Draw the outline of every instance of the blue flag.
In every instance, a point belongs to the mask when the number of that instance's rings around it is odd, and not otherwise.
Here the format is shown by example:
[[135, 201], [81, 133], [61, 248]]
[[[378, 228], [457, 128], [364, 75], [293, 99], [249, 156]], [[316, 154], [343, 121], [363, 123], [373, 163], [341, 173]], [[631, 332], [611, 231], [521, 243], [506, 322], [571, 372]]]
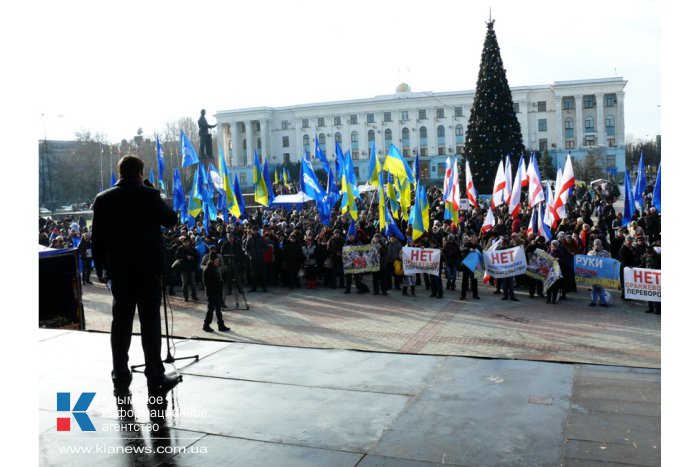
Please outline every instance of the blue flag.
[[156, 135], [156, 149], [157, 153], [158, 175], [158, 183], [161, 189], [161, 190], [165, 191], [165, 185], [164, 181], [165, 171], [165, 163], [162, 145], [160, 143], [158, 135]]
[[194, 148], [189, 140], [183, 131], [181, 129], [180, 140], [180, 147], [182, 158], [182, 168], [199, 163], [199, 159], [197, 154]]
[[330, 210], [327, 204], [327, 196], [320, 183], [316, 175], [310, 160], [306, 157], [300, 161], [301, 170], [300, 177], [300, 185], [301, 191], [314, 200], [317, 206], [321, 223], [325, 225], [330, 225]]
[[350, 226], [346, 235], [346, 240], [348, 239], [351, 234], [355, 236], [356, 239], [357, 237], [357, 232], [355, 222], [352, 218]]
[[335, 151], [336, 153], [336, 159], [335, 163], [336, 167], [336, 180], [342, 180], [345, 164], [345, 160], [340, 144], [336, 141]]
[[627, 226], [631, 221], [635, 210], [635, 204], [634, 195], [631, 184], [628, 171], [625, 171], [624, 186], [624, 194], [625, 198], [624, 203], [624, 209], [622, 223], [623, 227]]
[[263, 166], [263, 176], [268, 193], [268, 201], [271, 202], [275, 200], [274, 189], [270, 177], [268, 165], [267, 160], [265, 160]]
[[177, 168], [174, 168], [173, 175], [173, 206], [174, 210], [179, 211], [181, 214], [180, 218], [183, 223], [187, 221], [187, 206], [186, 199], [183, 186], [181, 180], [180, 175]]
[[315, 139], [315, 157], [322, 162], [324, 170], [328, 173], [330, 169], [330, 164], [325, 154], [325, 153], [320, 146], [318, 140], [317, 136]]
[[117, 181], [116, 177], [113, 171], [111, 174], [111, 186], [115, 186]]
[[149, 182], [155, 186], [155, 178], [153, 168], [151, 168], [150, 171], [149, 178]]
[[644, 211], [644, 193], [647, 184], [646, 179], [645, 167], [643, 157], [643, 152], [640, 151], [640, 156], [637, 173], [636, 181], [634, 189], [634, 198], [640, 209], [640, 213]]
[[471, 252], [466, 256], [462, 262], [462, 264], [473, 272], [474, 272], [479, 268], [483, 269], [483, 255], [480, 251], [476, 250]]
[[652, 202], [652, 206], [656, 208], [659, 213], [661, 213], [661, 167], [660, 162], [658, 168], [657, 176], [653, 192]]

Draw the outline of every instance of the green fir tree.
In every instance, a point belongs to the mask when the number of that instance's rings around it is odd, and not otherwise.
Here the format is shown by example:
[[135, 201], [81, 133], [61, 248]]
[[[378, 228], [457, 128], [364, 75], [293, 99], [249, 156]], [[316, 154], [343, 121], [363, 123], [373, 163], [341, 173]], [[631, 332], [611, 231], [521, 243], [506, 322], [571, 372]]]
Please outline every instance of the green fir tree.
[[494, 20], [487, 21], [487, 31], [482, 52], [476, 90], [468, 125], [465, 145], [462, 156], [463, 162], [468, 159], [477, 191], [483, 194], [491, 194], [499, 160], [510, 154], [516, 161], [524, 152], [524, 148], [520, 125], [516, 117], [512, 98], [494, 29]]

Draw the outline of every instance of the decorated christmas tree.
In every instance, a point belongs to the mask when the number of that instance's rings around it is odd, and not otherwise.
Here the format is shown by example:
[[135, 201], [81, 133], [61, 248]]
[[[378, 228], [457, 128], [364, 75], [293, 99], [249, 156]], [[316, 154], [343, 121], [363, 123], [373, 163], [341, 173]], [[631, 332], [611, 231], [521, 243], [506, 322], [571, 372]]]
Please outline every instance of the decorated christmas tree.
[[466, 142], [462, 156], [463, 160], [468, 159], [478, 193], [490, 195], [499, 162], [504, 156], [511, 155], [511, 160], [517, 162], [524, 149], [520, 125], [516, 117], [511, 94], [493, 26], [494, 20], [489, 19], [482, 54], [475, 95], [467, 129]]

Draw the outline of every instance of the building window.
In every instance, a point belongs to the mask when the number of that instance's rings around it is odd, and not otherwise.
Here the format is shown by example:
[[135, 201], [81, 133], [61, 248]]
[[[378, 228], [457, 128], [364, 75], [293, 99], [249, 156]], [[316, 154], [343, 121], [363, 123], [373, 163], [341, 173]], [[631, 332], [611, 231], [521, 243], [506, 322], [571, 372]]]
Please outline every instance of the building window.
[[392, 117], [391, 112], [384, 112], [383, 117], [383, 121], [386, 122], [390, 122], [392, 121]]
[[572, 140], [566, 140], [565, 143], [565, 149], [574, 149], [574, 141]]
[[[374, 130], [369, 130], [367, 134], [367, 141], [368, 147], [367, 145], [368, 150], [368, 154], [370, 150], [371, 152], [371, 147], [373, 142], [375, 142], [375, 134]], [[376, 144], [375, 147], [376, 149]]]
[[246, 128], [245, 123], [240, 123], [239, 126], [240, 129], [240, 133], [244, 133], [246, 132]]
[[284, 153], [283, 156], [283, 163], [286, 164], [290, 164], [290, 153]]
[[419, 139], [421, 155], [427, 155], [427, 147], [428, 143], [427, 138], [427, 128], [425, 127], [420, 127], [419, 132]]
[[309, 151], [310, 153], [310, 139], [309, 135], [304, 135], [303, 138], [303, 150], [308, 153]]
[[[243, 185], [247, 185], [247, 174], [245, 173], [240, 173], [240, 183]], [[247, 162], [246, 164], [244, 159], [244, 165], [247, 165]]]
[[423, 120], [427, 118], [427, 110], [425, 109], [419, 109], [418, 112], [418, 119], [419, 119]]
[[[359, 137], [358, 132], [354, 131], [351, 134], [351, 149], [355, 154], [359, 149]], [[355, 157], [357, 156], [352, 156]]]
[[515, 113], [519, 113], [520, 111], [519, 107], [519, 103], [513, 103], [514, 111]]
[[538, 101], [537, 104], [537, 108], [539, 112], [543, 112], [546, 111], [546, 101]]
[[421, 127], [419, 131], [419, 135], [421, 140], [425, 139], [427, 145], [427, 128], [425, 127]]
[[334, 116], [334, 125], [338, 126], [341, 125], [341, 117], [339, 116]]
[[392, 133], [391, 129], [386, 129], [384, 133], [384, 146], [388, 148], [392, 142]]
[[597, 145], [596, 144], [596, 140], [595, 136], [586, 136], [584, 140], [584, 146], [588, 146], [588, 147]]
[[[258, 138], [257, 141], [257, 148], [261, 154], [262, 151], [260, 150], [262, 149], [261, 142], [261, 138]], [[262, 154], [261, 155], [262, 157]]]
[[409, 120], [409, 112], [407, 111], [401, 111], [400, 118], [401, 120], [405, 121]]
[[291, 123], [287, 120], [282, 120], [281, 123], [281, 129], [284, 130], [288, 130], [289, 128], [289, 123]]
[[573, 110], [575, 107], [575, 101], [573, 98], [569, 97], [570, 98], [564, 98], [562, 102], [562, 106], [563, 110]]
[[455, 128], [455, 136], [458, 137], [462, 136], [462, 138], [464, 134], [464, 130], [462, 125], [457, 125]]
[[596, 105], [595, 96], [589, 95], [583, 97], [583, 107], [586, 108], [592, 108], [596, 107]]
[[335, 142], [341, 145], [342, 145], [342, 136], [340, 132], [336, 132], [335, 135]]
[[420, 150], [420, 155], [423, 156], [428, 156], [427, 147], [421, 147]]
[[282, 147], [286, 148], [289, 147], [289, 137], [287, 136], [283, 136], [282, 139]]
[[547, 120], [545, 119], [538, 119], [538, 130], [541, 132], [546, 132], [547, 130]]
[[309, 119], [307, 118], [303, 118], [302, 121], [302, 128], [309, 128]]
[[374, 113], [367, 113], [366, 118], [366, 122], [369, 123], [373, 123], [375, 122], [374, 117]]
[[355, 160], [359, 158], [359, 152], [357, 151], [352, 151], [351, 153], [351, 157], [354, 161]]
[[614, 147], [615, 145], [615, 138], [608, 138], [608, 147]]
[[350, 117], [350, 124], [357, 124], [358, 119], [357, 118], [357, 114], [351, 114]]
[[443, 146], [438, 146], [438, 155], [445, 155], [445, 147]]
[[608, 107], [614, 107], [616, 104], [616, 96], [614, 95], [606, 95], [605, 98], [605, 106]]
[[454, 116], [457, 117], [463, 117], [463, 107], [459, 106], [455, 107], [454, 108]]
[[406, 147], [405, 146], [402, 150], [403, 156], [407, 158], [407, 157], [411, 157], [411, 152], [410, 148]]
[[318, 135], [318, 142], [321, 149], [322, 150], [325, 152], [326, 150], [326, 135], [323, 133], [322, 133]]
[[588, 132], [593, 132], [595, 131], [594, 122], [594, 118], [591, 116], [585, 118], [584, 123], [585, 131]]
[[437, 174], [439, 178], [443, 178], [445, 174], [446, 170], [446, 167], [444, 163], [440, 163], [437, 167]]
[[410, 152], [410, 132], [408, 128], [403, 128], [402, 130], [401, 139], [402, 149], [403, 147], [404, 151], [408, 149]]
[[256, 132], [260, 132], [260, 123], [259, 121], [255, 121], [255, 123], [254, 128]]
[[439, 125], [437, 128], [437, 137], [440, 138], [444, 138], [445, 136], [445, 129], [443, 125]]
[[605, 126], [608, 127], [614, 127], [615, 125], [615, 120], [613, 116], [608, 115], [605, 120]]
[[569, 118], [565, 119], [565, 129], [569, 130], [569, 129], [573, 130], [574, 126], [573, 122], [574, 122], [572, 118]]
[[539, 151], [542, 152], [546, 151], [547, 149], [547, 139], [539, 139]]
[[323, 117], [318, 117], [317, 120], [317, 127], [325, 127], [325, 118]]
[[444, 118], [444, 108], [440, 107], [441, 108], [436, 108], [436, 118]]

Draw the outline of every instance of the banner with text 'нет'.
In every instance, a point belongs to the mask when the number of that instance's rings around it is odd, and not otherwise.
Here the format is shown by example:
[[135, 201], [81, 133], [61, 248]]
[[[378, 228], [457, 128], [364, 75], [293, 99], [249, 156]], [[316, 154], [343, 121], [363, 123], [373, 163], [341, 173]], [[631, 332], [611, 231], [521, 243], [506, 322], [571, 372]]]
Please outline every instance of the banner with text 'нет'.
[[625, 267], [623, 272], [624, 276], [625, 298], [636, 300], [656, 302], [661, 302], [661, 270], [648, 269], [644, 268], [629, 268]]
[[407, 275], [421, 273], [426, 273], [439, 276], [440, 272], [441, 249], [404, 247], [401, 251], [404, 274]]
[[494, 278], [505, 278], [525, 274], [527, 269], [527, 262], [525, 252], [521, 245], [517, 247], [500, 250], [487, 251], [483, 253], [484, 262], [486, 274]]

